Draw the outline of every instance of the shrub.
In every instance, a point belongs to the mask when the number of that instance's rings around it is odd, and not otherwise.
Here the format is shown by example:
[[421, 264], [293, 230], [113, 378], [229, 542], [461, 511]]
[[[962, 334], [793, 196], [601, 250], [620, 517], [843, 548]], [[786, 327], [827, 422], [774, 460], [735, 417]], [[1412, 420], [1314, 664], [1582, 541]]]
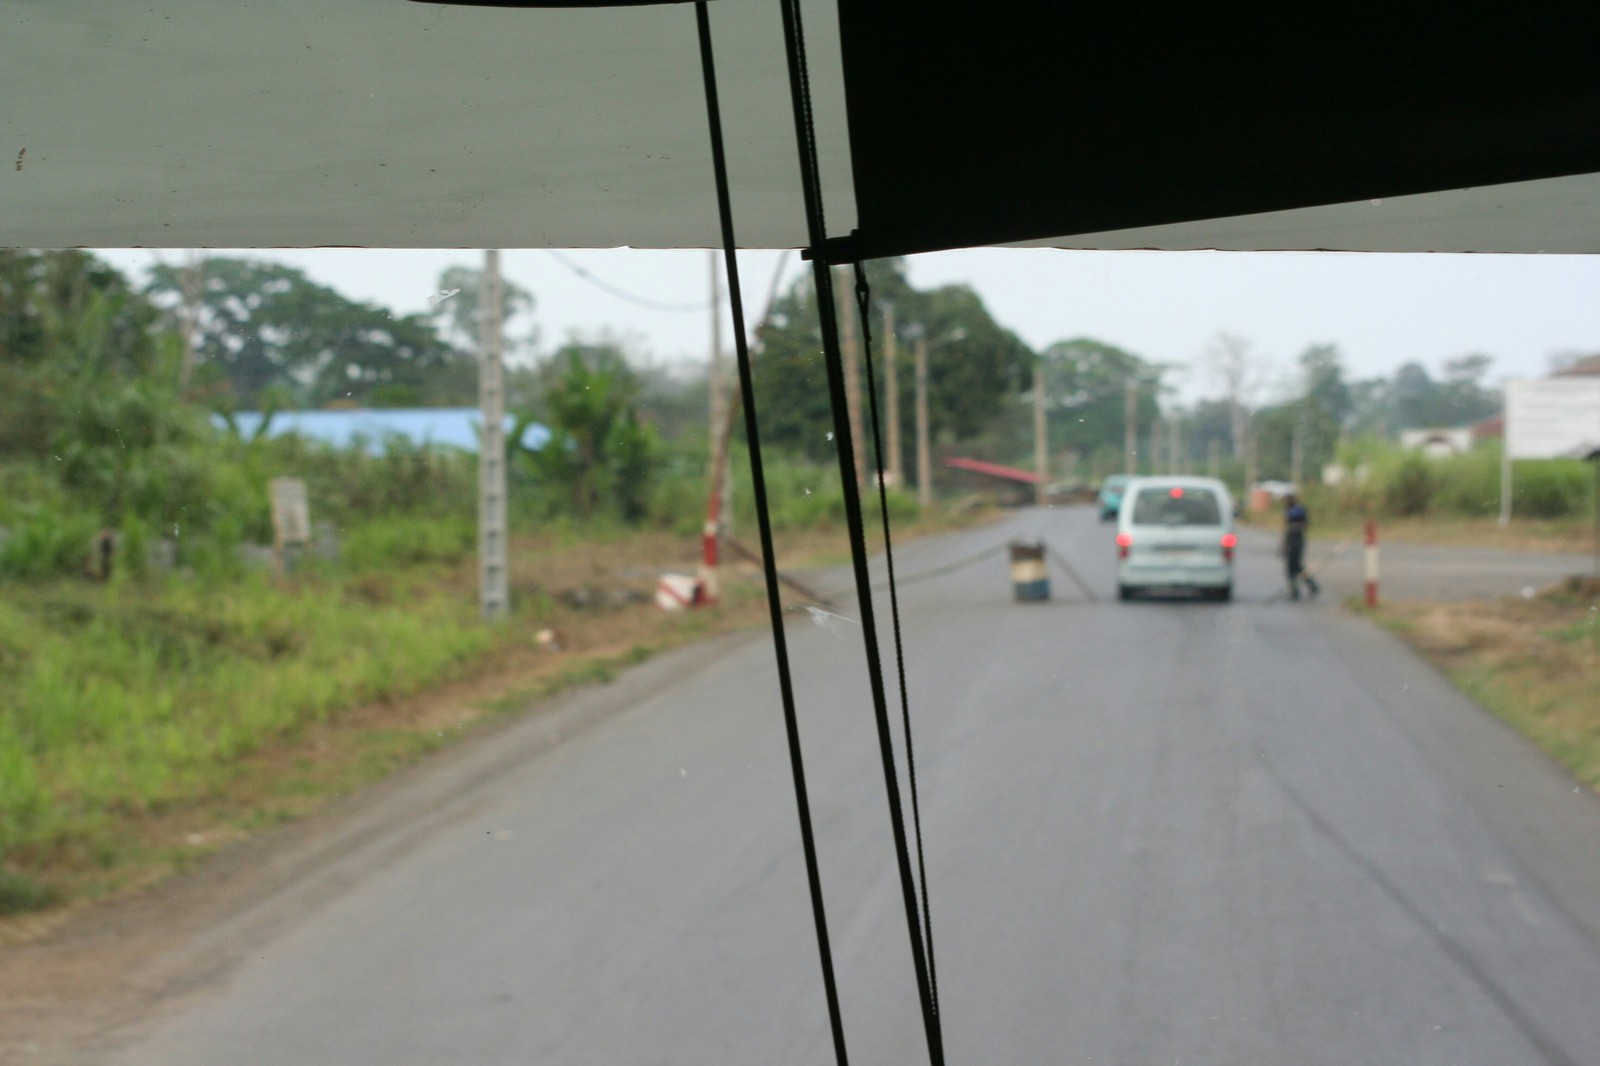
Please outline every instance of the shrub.
[[1591, 507], [1593, 474], [1586, 463], [1580, 460], [1548, 460], [1535, 462], [1517, 462], [1513, 472], [1513, 511], [1517, 516], [1537, 518], [1556, 518], [1583, 514]]
[[1382, 504], [1387, 513], [1399, 516], [1413, 516], [1426, 513], [1438, 488], [1438, 479], [1431, 460], [1420, 454], [1412, 452], [1405, 455], [1393, 466], [1380, 474]]

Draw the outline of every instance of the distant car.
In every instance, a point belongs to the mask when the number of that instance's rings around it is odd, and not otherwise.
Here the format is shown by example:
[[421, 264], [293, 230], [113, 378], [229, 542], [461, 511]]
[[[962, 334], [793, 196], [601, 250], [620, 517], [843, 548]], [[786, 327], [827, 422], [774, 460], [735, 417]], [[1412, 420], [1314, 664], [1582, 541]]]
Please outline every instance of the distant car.
[[1102, 482], [1098, 495], [1098, 502], [1101, 522], [1113, 521], [1117, 516], [1122, 498], [1123, 489], [1130, 479], [1129, 475], [1110, 475]]
[[1134, 478], [1125, 486], [1117, 517], [1118, 593], [1124, 601], [1146, 590], [1191, 589], [1217, 600], [1228, 600], [1232, 597], [1236, 540], [1231, 497], [1223, 482], [1207, 477], [1173, 477]]

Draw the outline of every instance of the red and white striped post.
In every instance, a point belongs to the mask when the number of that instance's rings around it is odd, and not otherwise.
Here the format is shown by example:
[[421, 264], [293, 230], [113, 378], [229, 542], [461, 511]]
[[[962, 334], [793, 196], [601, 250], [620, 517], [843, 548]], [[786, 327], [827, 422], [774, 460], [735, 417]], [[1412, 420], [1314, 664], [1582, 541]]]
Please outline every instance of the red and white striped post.
[[711, 497], [707, 518], [702, 535], [702, 558], [697, 579], [694, 605], [699, 606], [717, 603], [720, 597], [719, 567], [720, 492], [714, 491]]
[[1377, 608], [1378, 598], [1379, 559], [1376, 522], [1369, 519], [1365, 525], [1365, 604], [1368, 609]]

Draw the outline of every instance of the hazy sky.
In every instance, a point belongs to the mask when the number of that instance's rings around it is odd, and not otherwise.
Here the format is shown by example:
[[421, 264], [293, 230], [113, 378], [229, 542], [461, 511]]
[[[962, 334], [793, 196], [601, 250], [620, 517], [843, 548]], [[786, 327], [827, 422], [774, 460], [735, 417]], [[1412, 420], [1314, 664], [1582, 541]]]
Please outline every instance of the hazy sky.
[[[910, 260], [911, 281], [920, 288], [963, 282], [977, 289], [996, 318], [1036, 348], [1083, 334], [1186, 369], [1169, 379], [1188, 397], [1215, 393], [1204, 358], [1210, 340], [1223, 328], [1246, 338], [1284, 386], [1290, 382], [1294, 357], [1310, 343], [1337, 343], [1354, 378], [1386, 374], [1414, 359], [1436, 373], [1444, 360], [1473, 351], [1492, 355], [1494, 378], [1542, 376], [1554, 355], [1600, 352], [1600, 256], [1388, 255], [1341, 253], [1103, 252], [984, 249], [917, 256]], [[709, 346], [708, 252], [610, 249], [558, 253], [606, 285], [655, 303], [692, 306], [698, 310], [651, 310], [614, 295], [546, 251], [511, 250], [502, 255], [506, 275], [536, 296], [535, 321], [510, 324], [520, 332], [536, 325], [542, 352], [575, 334], [593, 336], [608, 330], [629, 340], [632, 352], [659, 364], [706, 360]], [[482, 263], [476, 251], [319, 249], [315, 250], [216, 252], [284, 260], [349, 297], [405, 312], [425, 310], [447, 265]], [[759, 317], [780, 252], [740, 253], [746, 306], [750, 319]], [[135, 273], [159, 254], [177, 264], [182, 252], [101, 251], [100, 255]], [[795, 253], [783, 257], [785, 285], [806, 268]]]

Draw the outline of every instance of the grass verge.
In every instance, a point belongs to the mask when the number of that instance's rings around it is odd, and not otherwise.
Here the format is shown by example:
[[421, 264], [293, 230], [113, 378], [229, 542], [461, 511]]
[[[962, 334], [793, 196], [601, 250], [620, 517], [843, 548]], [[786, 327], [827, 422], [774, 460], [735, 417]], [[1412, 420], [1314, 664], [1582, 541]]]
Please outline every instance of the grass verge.
[[[1594, 552], [1595, 528], [1592, 518], [1515, 519], [1504, 529], [1498, 527], [1497, 519], [1447, 516], [1427, 516], [1406, 518], [1381, 518], [1378, 522], [1379, 542], [1418, 543], [1452, 547], [1473, 547], [1517, 551], [1582, 554]], [[1316, 540], [1338, 540], [1350, 536], [1359, 537], [1364, 533], [1365, 517], [1355, 514], [1313, 510], [1313, 533]], [[1282, 507], [1265, 513], [1246, 517], [1244, 524], [1269, 531], [1282, 529]]]
[[[750, 565], [726, 567], [721, 604], [711, 609], [665, 614], [650, 602], [658, 572], [693, 572], [699, 546], [669, 533], [559, 531], [517, 538], [512, 555], [513, 619], [489, 628], [477, 622], [475, 563], [427, 557], [354, 573], [310, 573], [286, 582], [259, 576], [203, 584], [177, 577], [100, 586], [67, 580], [13, 584], [0, 604], [0, 941], [32, 938], [88, 902], [152, 884], [261, 829], [313, 813], [332, 799], [391, 773], [497, 717], [520, 712], [538, 700], [575, 685], [601, 683], [662, 649], [766, 621], [765, 596]], [[810, 564], [835, 552], [839, 531], [807, 528], [780, 539], [780, 565]], [[941, 517], [897, 532], [908, 537], [982, 519]]]
[[1395, 602], [1378, 609], [1377, 618], [1447, 675], [1462, 691], [1534, 741], [1586, 786], [1600, 790], [1600, 580], [1576, 577], [1530, 597], [1509, 597], [1496, 601], [1466, 601], [1446, 603]]

